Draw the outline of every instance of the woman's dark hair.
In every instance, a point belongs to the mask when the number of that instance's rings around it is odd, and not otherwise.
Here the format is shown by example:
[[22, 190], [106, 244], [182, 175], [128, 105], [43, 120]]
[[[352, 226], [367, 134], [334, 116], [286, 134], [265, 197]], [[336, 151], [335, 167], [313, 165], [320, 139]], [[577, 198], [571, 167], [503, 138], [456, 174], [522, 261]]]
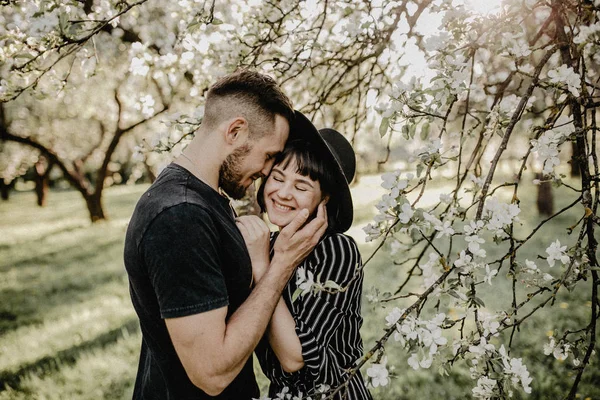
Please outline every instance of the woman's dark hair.
[[[337, 183], [332, 172], [336, 166], [330, 160], [331, 156], [309, 142], [301, 139], [295, 139], [287, 142], [282, 152], [277, 155], [273, 165], [279, 165], [285, 169], [291, 161], [296, 163], [296, 173], [306, 176], [315, 181], [319, 182], [323, 198], [330, 196], [327, 204], [328, 222], [328, 231], [335, 231], [335, 216], [338, 214], [339, 202], [336, 195], [336, 189]], [[264, 200], [264, 189], [268, 177], [263, 179], [257, 194], [257, 201], [262, 212], [266, 212]]]

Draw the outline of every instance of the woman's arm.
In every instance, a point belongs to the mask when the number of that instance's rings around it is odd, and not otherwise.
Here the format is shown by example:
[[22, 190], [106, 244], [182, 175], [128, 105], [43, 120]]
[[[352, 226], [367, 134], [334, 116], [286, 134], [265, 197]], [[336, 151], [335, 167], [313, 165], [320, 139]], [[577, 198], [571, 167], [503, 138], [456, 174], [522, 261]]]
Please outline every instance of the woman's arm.
[[276, 307], [268, 328], [268, 339], [271, 346], [284, 371], [290, 373], [298, 371], [304, 366], [304, 362], [302, 352], [302, 345], [296, 331], [296, 323], [283, 298], [281, 297]]
[[[333, 383], [339, 380], [344, 366], [338, 365], [338, 359], [334, 349], [328, 345], [350, 310], [357, 310], [360, 306], [360, 294], [362, 290], [362, 271], [355, 277], [356, 268], [360, 266], [361, 261], [357, 246], [351, 238], [343, 235], [332, 235], [323, 239], [309, 256], [310, 262], [317, 266], [317, 271], [322, 281], [332, 280], [347, 289], [343, 292], [332, 294], [323, 293], [306, 295], [295, 300], [293, 315], [289, 310], [285, 301], [280, 299], [269, 326], [268, 333], [269, 342], [284, 371], [294, 372], [304, 368], [304, 372], [314, 380], [324, 383]], [[356, 326], [348, 335], [357, 334], [359, 326]]]

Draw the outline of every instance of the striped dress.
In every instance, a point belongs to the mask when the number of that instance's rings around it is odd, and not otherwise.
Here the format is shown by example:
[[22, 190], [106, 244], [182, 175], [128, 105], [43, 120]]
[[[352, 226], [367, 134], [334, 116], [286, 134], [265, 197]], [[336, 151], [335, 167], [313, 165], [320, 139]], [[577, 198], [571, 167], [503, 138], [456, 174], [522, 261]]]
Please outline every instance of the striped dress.
[[[292, 296], [296, 290], [296, 275], [293, 275], [283, 293], [284, 299], [296, 323], [296, 332], [301, 342], [304, 367], [297, 372], [289, 373], [284, 371], [265, 337], [256, 352], [264, 373], [272, 381], [268, 393], [272, 398], [283, 391], [296, 396], [301, 393], [305, 398], [322, 385], [327, 385], [332, 388], [345, 381], [346, 373], [363, 354], [363, 345], [359, 330], [362, 324], [362, 318], [360, 313], [363, 278], [362, 270], [356, 272], [362, 263], [358, 247], [351, 237], [338, 233], [325, 235], [300, 266], [313, 273], [314, 280], [322, 283], [331, 280], [348, 289], [338, 293], [311, 292], [299, 297], [292, 303]], [[372, 399], [359, 371], [350, 381], [347, 387], [337, 394], [336, 399], [353, 400]], [[273, 234], [271, 243], [273, 244], [277, 234]]]

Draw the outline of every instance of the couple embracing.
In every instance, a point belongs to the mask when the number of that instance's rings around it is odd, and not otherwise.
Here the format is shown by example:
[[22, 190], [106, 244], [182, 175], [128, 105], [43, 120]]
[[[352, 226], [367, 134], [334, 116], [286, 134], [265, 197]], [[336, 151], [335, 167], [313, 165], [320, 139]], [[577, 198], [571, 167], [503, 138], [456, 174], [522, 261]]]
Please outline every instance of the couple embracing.
[[[142, 345], [133, 399], [217, 399], [249, 400], [260, 396], [253, 370], [252, 355], [255, 351], [265, 375], [271, 380], [269, 395], [316, 400], [318, 391], [349, 381], [335, 398], [353, 400], [372, 399], [359, 372], [348, 380], [347, 372], [362, 355], [360, 302], [363, 278], [359, 251], [353, 239], [343, 234], [352, 224], [353, 208], [348, 184], [354, 176], [355, 156], [351, 146], [340, 133], [332, 129], [317, 130], [306, 117], [292, 108], [290, 101], [272, 79], [256, 72], [242, 71], [220, 78], [208, 91], [203, 122], [185, 151], [161, 173], [137, 204], [127, 231], [124, 256], [132, 301], [140, 321]], [[256, 200], [278, 231], [271, 233], [263, 220], [256, 216], [236, 216], [225, 194], [234, 199], [240, 198], [257, 178], [263, 178]], [[344, 291], [310, 291], [306, 284], [318, 276], [320, 281], [334, 280]]]

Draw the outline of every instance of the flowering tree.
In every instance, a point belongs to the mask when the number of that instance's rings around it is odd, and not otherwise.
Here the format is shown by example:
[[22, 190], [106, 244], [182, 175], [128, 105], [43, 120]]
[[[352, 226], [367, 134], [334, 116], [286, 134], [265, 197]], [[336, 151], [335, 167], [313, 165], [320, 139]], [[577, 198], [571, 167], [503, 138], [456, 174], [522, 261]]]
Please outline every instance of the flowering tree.
[[[390, 337], [402, 343], [411, 353], [408, 363], [414, 369], [429, 368], [436, 361], [445, 371], [465, 359], [470, 365], [470, 374], [474, 381], [472, 397], [484, 399], [511, 397], [516, 389], [530, 394], [532, 379], [521, 358], [510, 353], [511, 342], [532, 316], [590, 278], [588, 322], [582, 325], [556, 330], [542, 350], [560, 360], [571, 358], [575, 376], [566, 398], [574, 399], [584, 372], [595, 352], [598, 309], [597, 240], [598, 177], [596, 108], [598, 104], [598, 19], [600, 2], [508, 2], [499, 13], [482, 19], [462, 7], [445, 2], [434, 8], [444, 13], [444, 29], [426, 40], [423, 47], [435, 76], [427, 83], [417, 79], [409, 84], [396, 83], [388, 100], [377, 107], [382, 114], [381, 134], [401, 133], [409, 142], [423, 140], [426, 144], [415, 152], [414, 173], [391, 172], [383, 176], [383, 187], [388, 190], [379, 203], [375, 222], [364, 228], [370, 239], [390, 243], [401, 264], [410, 268], [395, 297], [413, 296], [417, 299], [407, 308], [395, 309], [387, 316], [387, 332], [369, 354], [381, 353]], [[525, 169], [538, 163], [547, 177], [569, 198], [569, 205], [535, 225], [529, 233], [520, 228], [527, 219], [536, 218], [519, 207], [526, 180]], [[557, 216], [574, 208], [579, 216], [567, 230], [577, 235], [559, 237], [537, 252], [539, 261], [521, 257], [532, 238]], [[512, 295], [503, 309], [490, 311], [482, 301], [487, 286], [495, 284], [501, 271], [512, 281]], [[559, 153], [569, 141], [575, 145], [575, 161], [582, 176], [576, 188], [566, 183]], [[419, 206], [430, 180], [443, 179], [454, 182], [435, 204]], [[510, 176], [496, 177], [509, 147], [518, 146], [520, 161]], [[368, 372], [380, 384], [387, 373], [380, 355]], [[417, 279], [423, 288], [417, 293], [402, 294], [409, 281]], [[448, 302], [463, 311], [455, 317], [446, 315]]]
[[[558, 367], [557, 376], [574, 373], [563, 396], [573, 400], [582, 384], [591, 387], [597, 335], [598, 304], [597, 216], [599, 197], [597, 145], [600, 67], [600, 2], [596, 0], [507, 0], [493, 14], [479, 15], [460, 0], [330, 1], [242, 2], [224, 5], [214, 2], [183, 0], [123, 2], [32, 2], [30, 6], [12, 7], [8, 26], [0, 42], [2, 62], [0, 95], [17, 122], [22, 98], [30, 93], [61, 93], [70, 80], [93, 69], [103, 83], [110, 80], [113, 95], [111, 124], [121, 130], [151, 118], [170, 104], [179, 111], [135, 150], [148, 158], [150, 149], [179, 151], [201, 121], [203, 91], [218, 76], [241, 65], [258, 68], [277, 77], [301, 109], [321, 125], [334, 126], [357, 140], [377, 130], [386, 144], [399, 143], [413, 155], [406, 170], [389, 171], [382, 176], [385, 193], [377, 205], [378, 213], [365, 230], [369, 240], [376, 242], [376, 253], [386, 249], [402, 275], [394, 294], [369, 293], [372, 304], [391, 308], [382, 325], [386, 330], [347, 374], [348, 378], [363, 366], [373, 388], [389, 385], [395, 341], [408, 353], [406, 366], [416, 370], [437, 370], [444, 376], [466, 369], [472, 397], [480, 399], [506, 398], [534, 391], [533, 368], [520, 353], [519, 339], [537, 315], [574, 291], [585, 294], [590, 301], [576, 305], [586, 321], [550, 321], [535, 333], [539, 348], [532, 349], [549, 360], [569, 361]], [[552, 182], [564, 207], [541, 220], [535, 211], [520, 208], [534, 186], [544, 181]], [[335, 284], [298, 274], [298, 285], [304, 292], [345, 290]], [[346, 382], [339, 382], [304, 397], [334, 398], [344, 392]], [[426, 61], [426, 76], [407, 76], [417, 52]], [[488, 288], [501, 288], [508, 293], [489, 307]], [[567, 160], [578, 169], [578, 182], [567, 177]], [[551, 239], [536, 249], [532, 244], [551, 228]], [[27, 137], [23, 129], [7, 139]], [[104, 122], [98, 115], [95, 125], [99, 133]], [[377, 97], [377, 118], [370, 112]], [[557, 223], [565, 223], [565, 231], [555, 231]], [[86, 99], [99, 84], [80, 95]], [[21, 117], [21, 124], [29, 123], [30, 115]], [[542, 173], [536, 180], [527, 170]], [[441, 190], [433, 203], [430, 194]], [[163, 107], [154, 109], [158, 98]]]
[[[92, 221], [105, 219], [102, 196], [105, 185], [121, 178], [113, 157], [119, 156], [118, 145], [142, 126], [148, 129], [157, 128], [150, 123], [167, 110], [176, 95], [174, 88], [178, 82], [156, 77], [146, 80], [140, 80], [128, 70], [130, 57], [124, 46], [137, 38], [134, 33], [121, 32], [118, 36], [108, 28], [111, 17], [101, 18], [91, 36], [83, 21], [67, 22], [70, 17], [93, 18], [89, 5], [62, 5], [41, 2], [25, 4], [20, 7], [8, 7], [2, 26], [5, 36], [0, 53], [3, 60], [0, 114], [0, 136], [1, 140], [25, 145], [34, 156], [28, 158], [28, 164], [4, 151], [0, 157], [7, 165], [4, 180], [9, 181], [18, 176], [17, 172], [35, 164], [42, 186], [50, 166], [56, 165], [68, 182], [83, 195]], [[101, 14], [107, 10], [100, 7], [94, 13]], [[36, 153], [48, 161], [40, 160]]]

